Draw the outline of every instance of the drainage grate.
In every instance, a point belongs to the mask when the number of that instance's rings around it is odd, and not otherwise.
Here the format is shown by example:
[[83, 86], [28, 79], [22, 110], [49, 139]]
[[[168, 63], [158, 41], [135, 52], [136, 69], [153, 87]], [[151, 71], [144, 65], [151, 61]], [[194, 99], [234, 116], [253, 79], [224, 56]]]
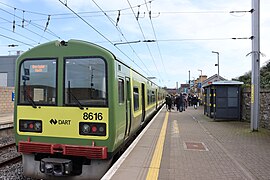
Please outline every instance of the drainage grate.
[[184, 142], [184, 146], [185, 150], [189, 150], [202, 151], [209, 151], [203, 142]]

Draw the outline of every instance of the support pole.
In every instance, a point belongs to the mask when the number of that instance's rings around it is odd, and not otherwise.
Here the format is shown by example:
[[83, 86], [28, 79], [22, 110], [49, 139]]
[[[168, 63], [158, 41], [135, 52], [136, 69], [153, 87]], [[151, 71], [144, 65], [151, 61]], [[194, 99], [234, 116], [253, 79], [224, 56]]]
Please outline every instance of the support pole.
[[259, 104], [260, 84], [260, 0], [252, 0], [252, 38], [253, 36], [252, 43], [252, 54], [251, 52], [252, 58], [252, 72], [251, 91], [251, 131], [258, 131], [259, 114], [260, 110]]

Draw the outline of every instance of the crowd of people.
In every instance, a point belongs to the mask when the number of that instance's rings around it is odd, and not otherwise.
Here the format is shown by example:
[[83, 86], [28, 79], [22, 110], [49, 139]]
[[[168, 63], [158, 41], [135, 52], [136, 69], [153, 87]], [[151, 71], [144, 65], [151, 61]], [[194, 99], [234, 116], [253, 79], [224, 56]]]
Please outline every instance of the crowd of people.
[[199, 102], [198, 96], [196, 94], [192, 94], [180, 93], [181, 94], [172, 95], [168, 94], [166, 97], [166, 107], [167, 111], [170, 111], [176, 107], [176, 110], [180, 112], [184, 111], [186, 110], [188, 106], [193, 106], [194, 110], [195, 108], [196, 110]]

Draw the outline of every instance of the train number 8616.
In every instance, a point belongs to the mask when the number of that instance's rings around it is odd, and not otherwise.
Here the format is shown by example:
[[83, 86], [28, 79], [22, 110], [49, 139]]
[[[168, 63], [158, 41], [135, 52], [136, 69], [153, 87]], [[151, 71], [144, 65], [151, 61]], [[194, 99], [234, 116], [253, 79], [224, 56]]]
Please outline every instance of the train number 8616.
[[91, 113], [85, 112], [83, 114], [83, 119], [86, 120], [103, 120], [103, 114], [101, 113], [95, 113], [89, 112]]

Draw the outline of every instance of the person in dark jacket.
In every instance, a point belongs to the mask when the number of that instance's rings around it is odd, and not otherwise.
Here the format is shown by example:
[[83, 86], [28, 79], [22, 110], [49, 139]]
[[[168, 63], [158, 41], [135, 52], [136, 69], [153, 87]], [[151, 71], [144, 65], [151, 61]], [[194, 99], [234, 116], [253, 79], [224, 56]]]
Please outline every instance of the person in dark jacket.
[[194, 109], [197, 109], [198, 98], [195, 94], [192, 98], [192, 102]]
[[165, 97], [167, 111], [171, 111], [172, 105], [172, 99], [169, 94], [168, 96], [167, 94], [166, 99]]
[[192, 106], [192, 95], [190, 94], [188, 94], [188, 106]]
[[182, 112], [183, 110], [184, 101], [183, 96], [180, 92], [179, 96], [178, 94], [176, 98], [177, 107], [177, 111]]

